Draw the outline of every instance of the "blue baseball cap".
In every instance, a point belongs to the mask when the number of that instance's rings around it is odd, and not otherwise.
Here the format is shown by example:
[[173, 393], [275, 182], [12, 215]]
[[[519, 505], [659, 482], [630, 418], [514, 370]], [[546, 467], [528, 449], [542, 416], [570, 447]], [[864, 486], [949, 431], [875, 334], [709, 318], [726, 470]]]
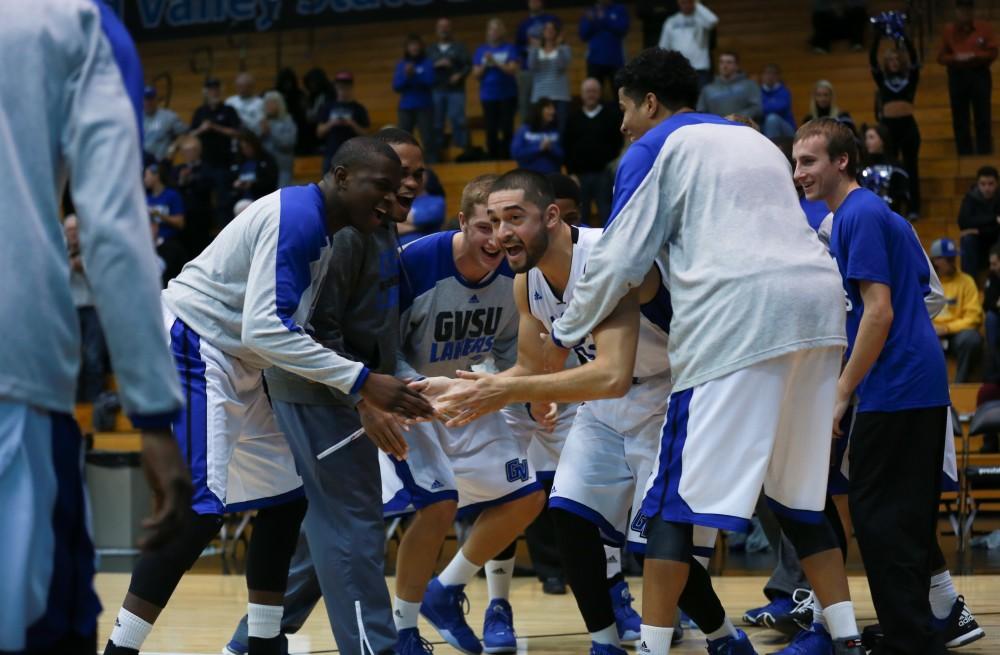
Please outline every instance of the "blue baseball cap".
[[412, 217], [412, 222], [415, 227], [422, 230], [437, 229], [445, 221], [446, 206], [444, 197], [432, 195], [418, 196], [414, 201], [411, 209]]
[[157, 96], [157, 92], [154, 86], [150, 85], [146, 85], [143, 90], [143, 97], [146, 99], [152, 99]]
[[958, 257], [959, 253], [958, 248], [953, 240], [948, 238], [941, 238], [932, 242], [930, 249], [930, 257], [935, 258], [941, 257], [946, 258], [953, 258]]

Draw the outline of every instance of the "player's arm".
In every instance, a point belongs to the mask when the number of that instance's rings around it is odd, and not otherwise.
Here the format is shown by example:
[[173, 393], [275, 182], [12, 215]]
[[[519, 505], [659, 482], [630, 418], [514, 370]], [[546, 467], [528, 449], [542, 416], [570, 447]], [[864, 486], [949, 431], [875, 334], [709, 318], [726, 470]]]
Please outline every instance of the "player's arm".
[[543, 344], [542, 335], [548, 332], [546, 327], [536, 318], [531, 313], [527, 293], [527, 274], [517, 274], [514, 279], [513, 290], [515, 301], [519, 315], [517, 343], [517, 358], [515, 364], [497, 375], [504, 377], [518, 377], [541, 373], [545, 371], [542, 355], [542, 348]]
[[628, 292], [612, 312], [593, 332], [597, 353], [596, 359], [582, 366], [553, 373], [512, 377], [460, 373], [466, 383], [454, 385], [450, 391], [438, 399], [438, 410], [451, 416], [448, 426], [460, 426], [511, 403], [532, 401], [561, 402], [573, 402], [619, 397], [626, 393], [632, 381], [639, 327], [639, 290]]
[[888, 337], [894, 316], [891, 300], [891, 288], [886, 284], [862, 280], [858, 282], [864, 305], [864, 309], [852, 353], [839, 378], [837, 389], [837, 409], [834, 421], [834, 434], [841, 435], [840, 421], [856, 388], [868, 373], [879, 357]]

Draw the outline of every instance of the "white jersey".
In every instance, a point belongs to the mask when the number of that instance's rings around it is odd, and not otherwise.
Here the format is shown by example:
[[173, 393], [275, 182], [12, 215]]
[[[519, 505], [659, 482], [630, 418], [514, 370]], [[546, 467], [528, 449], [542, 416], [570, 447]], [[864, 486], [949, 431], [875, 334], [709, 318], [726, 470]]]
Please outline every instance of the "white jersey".
[[[655, 261], [661, 280], [658, 293], [652, 300], [642, 305], [635, 364], [633, 370], [634, 384], [626, 395], [628, 402], [622, 403], [620, 399], [607, 399], [587, 402], [593, 413], [612, 425], [619, 425], [623, 420], [616, 415], [622, 410], [633, 416], [648, 416], [649, 412], [662, 412], [670, 389], [664, 390], [662, 384], [646, 384], [649, 378], [661, 378], [669, 381], [668, 333], [672, 313], [669, 294], [663, 282], [666, 278], [665, 267], [660, 261]], [[601, 238], [602, 229], [572, 227], [574, 245], [569, 278], [561, 298], [556, 295], [539, 268], [533, 268], [527, 272], [527, 289], [530, 311], [549, 331], [572, 301], [577, 281], [583, 276], [592, 247]], [[588, 334], [582, 342], [571, 350], [581, 364], [594, 360], [597, 353], [592, 334]], [[654, 388], [658, 389], [658, 393], [647, 393]]]

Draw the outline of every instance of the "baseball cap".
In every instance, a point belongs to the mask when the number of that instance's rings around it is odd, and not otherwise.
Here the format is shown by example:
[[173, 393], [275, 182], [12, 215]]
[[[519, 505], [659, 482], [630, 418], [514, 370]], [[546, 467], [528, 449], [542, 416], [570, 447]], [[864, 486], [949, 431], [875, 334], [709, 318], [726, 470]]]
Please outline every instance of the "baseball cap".
[[207, 77], [204, 82], [203, 87], [206, 88], [217, 88], [221, 87], [221, 81], [217, 78], [211, 77]]
[[354, 83], [354, 78], [353, 74], [349, 71], [341, 71], [336, 73], [334, 80], [335, 82], [348, 83]]
[[948, 238], [941, 238], [936, 240], [931, 244], [930, 255], [933, 258], [941, 257], [946, 258], [956, 258], [959, 254], [958, 248], [953, 240]]
[[143, 97], [146, 99], [152, 99], [157, 96], [157, 92], [154, 86], [150, 85], [146, 85], [143, 90]]
[[433, 195], [420, 196], [415, 199], [411, 208], [412, 222], [415, 227], [422, 230], [431, 229], [436, 229], [444, 222], [446, 210], [445, 201], [444, 197]]

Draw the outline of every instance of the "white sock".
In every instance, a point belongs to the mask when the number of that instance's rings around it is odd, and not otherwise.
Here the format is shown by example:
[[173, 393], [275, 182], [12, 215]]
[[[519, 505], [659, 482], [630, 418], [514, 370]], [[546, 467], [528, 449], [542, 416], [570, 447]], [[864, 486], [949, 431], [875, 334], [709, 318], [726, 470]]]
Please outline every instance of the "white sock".
[[139, 650], [143, 643], [150, 633], [153, 626], [149, 623], [125, 609], [121, 608], [116, 619], [114, 627], [110, 636], [110, 640], [115, 646]]
[[513, 557], [507, 560], [489, 560], [485, 566], [488, 589], [489, 599], [500, 599], [509, 600], [510, 588], [514, 570], [515, 558]]
[[280, 632], [281, 621], [283, 614], [283, 605], [267, 605], [248, 603], [248, 637], [267, 639], [277, 637]]
[[606, 558], [606, 577], [609, 579], [622, 572], [622, 564], [621, 560], [622, 554], [620, 548], [605, 545], [604, 547]]
[[640, 644], [636, 652], [642, 655], [668, 655], [670, 650], [672, 635], [674, 631], [674, 627], [659, 627], [643, 624], [642, 623], [640, 631]]
[[616, 647], [620, 647], [620, 642], [616, 624], [612, 623], [607, 627], [599, 631], [590, 633], [591, 641], [601, 644], [611, 645]]
[[411, 602], [403, 600], [397, 596], [394, 598], [393, 611], [393, 615], [395, 626], [397, 631], [405, 629], [417, 627], [419, 611], [422, 602]]
[[439, 582], [444, 586], [467, 585], [482, 567], [469, 561], [460, 549], [451, 561], [438, 577]]
[[738, 637], [738, 632], [728, 617], [726, 617], [721, 627], [709, 633], [705, 633], [706, 638], [711, 641], [712, 641], [726, 637]]
[[931, 577], [931, 583], [929, 597], [931, 608], [935, 617], [939, 619], [943, 619], [948, 617], [958, 596], [951, 577], [950, 572], [947, 570]]
[[824, 615], [824, 611], [822, 606], [814, 592], [812, 592], [813, 612], [813, 623], [822, 626], [825, 630], [829, 631]]
[[853, 605], [852, 601], [843, 601], [832, 605], [823, 609], [823, 616], [827, 625], [831, 636], [835, 639], [857, 636], [859, 632], [855, 617]]

